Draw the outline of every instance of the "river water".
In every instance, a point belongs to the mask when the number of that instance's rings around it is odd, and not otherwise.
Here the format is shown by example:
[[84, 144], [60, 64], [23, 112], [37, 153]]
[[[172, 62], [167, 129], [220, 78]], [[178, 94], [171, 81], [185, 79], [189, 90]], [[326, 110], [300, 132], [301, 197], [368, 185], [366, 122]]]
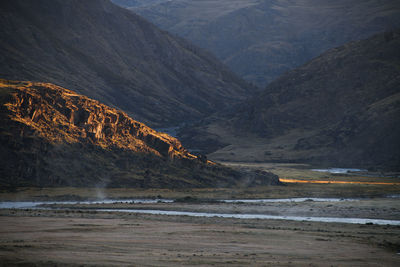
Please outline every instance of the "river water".
[[135, 213], [146, 214], [159, 215], [180, 216], [203, 217], [210, 217], [230, 218], [243, 219], [267, 219], [280, 220], [303, 221], [317, 222], [340, 223], [363, 224], [368, 223], [382, 225], [400, 225], [400, 221], [398, 220], [369, 219], [365, 218], [344, 218], [326, 217], [292, 216], [277, 216], [273, 215], [253, 214], [235, 214], [213, 213], [195, 212], [175, 211], [153, 210], [146, 210], [124, 209], [99, 209], [96, 211], [119, 212]]
[[[236, 219], [264, 219], [300, 221], [320, 222], [341, 223], [364, 224], [371, 223], [381, 225], [400, 225], [400, 220], [369, 219], [367, 218], [347, 218], [300, 216], [283, 216], [260, 214], [240, 214], [218, 213], [193, 212], [179, 211], [151, 210], [125, 209], [96, 209], [97, 211], [134, 213], [159, 215], [180, 216], [203, 217], [238, 218]], [[41, 205], [48, 204], [101, 204], [124, 203], [172, 203], [174, 200], [166, 199], [126, 199], [122, 200], [108, 199], [103, 200], [87, 201], [52, 201], [30, 202], [0, 202], [0, 209], [42, 209]], [[293, 202], [304, 202], [308, 201], [325, 202], [354, 201], [358, 199], [320, 198], [288, 198], [286, 199], [247, 199], [221, 200], [221, 203], [250, 203]]]
[[[31, 202], [27, 201], [17, 202], [19, 201], [0, 202], [0, 209], [10, 209], [37, 208], [42, 205], [55, 204], [63, 205], [64, 204], [72, 205], [77, 204], [102, 204], [127, 203], [137, 204], [141, 203], [145, 204], [164, 203], [172, 203], [175, 201], [171, 199], [103, 199], [99, 200], [77, 201], [45, 201]], [[304, 202], [308, 201], [327, 202], [352, 201], [356, 201], [358, 199], [328, 198], [285, 198], [283, 199], [240, 199], [220, 200], [221, 203], [263, 203], [296, 202]]]
[[102, 199], [104, 200], [81, 201], [45, 201], [31, 202], [27, 201], [19, 202], [10, 201], [6, 202], [0, 202], [0, 209], [21, 209], [40, 208], [41, 205], [45, 205], [54, 204], [61, 205], [65, 204], [69, 205], [80, 204], [105, 204], [122, 203], [120, 202], [127, 203], [137, 204], [141, 203], [146, 204], [146, 203], [151, 204], [163, 202], [161, 203], [172, 203], [174, 200], [166, 199]]
[[227, 203], [270, 203], [289, 202], [305, 202], [309, 201], [324, 202], [330, 202], [351, 201], [355, 201], [358, 199], [344, 198], [288, 198], [284, 199], [242, 199], [226, 200], [222, 200], [222, 202]]
[[334, 174], [345, 174], [351, 172], [358, 172], [367, 171], [366, 169], [362, 169], [348, 168], [329, 168], [327, 169], [312, 169], [312, 171], [321, 172], [326, 172]]

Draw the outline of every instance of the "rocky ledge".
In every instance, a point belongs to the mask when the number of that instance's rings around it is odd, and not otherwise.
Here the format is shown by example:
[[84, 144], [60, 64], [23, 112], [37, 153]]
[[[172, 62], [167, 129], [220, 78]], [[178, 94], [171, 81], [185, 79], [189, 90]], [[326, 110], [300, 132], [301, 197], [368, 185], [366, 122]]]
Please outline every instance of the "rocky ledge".
[[198, 157], [189, 153], [176, 138], [154, 130], [142, 123], [131, 118], [124, 112], [107, 106], [70, 90], [48, 83], [10, 81], [0, 79], [0, 138], [1, 152], [0, 185], [11, 188], [17, 186], [82, 186], [160, 188], [248, 186], [279, 184], [279, 178], [271, 173], [253, 174], [231, 169], [209, 161], [203, 156]]
[[[0, 80], [0, 87], [12, 90], [12, 99], [6, 106], [10, 112], [9, 116], [11, 120], [30, 126], [40, 136], [54, 143], [88, 143], [107, 148], [114, 147], [139, 152], [144, 152], [171, 158], [196, 158], [185, 150], [177, 139], [164, 133], [158, 132], [131, 118], [125, 112], [112, 108], [67, 89], [48, 83], [16, 82], [4, 80]], [[18, 135], [27, 135], [22, 127], [19, 131], [12, 133]]]

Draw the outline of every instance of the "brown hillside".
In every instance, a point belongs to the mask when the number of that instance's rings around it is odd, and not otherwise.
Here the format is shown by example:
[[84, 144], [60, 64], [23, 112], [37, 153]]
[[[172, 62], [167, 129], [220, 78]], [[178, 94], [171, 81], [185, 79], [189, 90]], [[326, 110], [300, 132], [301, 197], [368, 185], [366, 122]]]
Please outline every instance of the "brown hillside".
[[[303, 64], [327, 50], [344, 44], [350, 41], [363, 39], [380, 32], [393, 29], [400, 26], [400, 2], [396, 0], [260, 0], [177, 0], [175, 1], [161, 1], [157, 4], [141, 1], [144, 4], [132, 5], [131, 9], [154, 23], [161, 28], [190, 40], [197, 45], [212, 52], [235, 72], [245, 79], [263, 87], [286, 72]], [[130, 1], [115, 1], [116, 3], [128, 6]]]
[[27, 80], [53, 83], [73, 90], [111, 106], [121, 109], [142, 122], [152, 126], [163, 127], [175, 126], [184, 122], [198, 119], [238, 102], [246, 97], [251, 90], [250, 86], [237, 77], [213, 56], [184, 40], [159, 29], [139, 16], [106, 0], [6, 0], [0, 2], [0, 77], [12, 80]]
[[[181, 133], [181, 139], [188, 144], [195, 143], [202, 145], [212, 144], [211, 138], [229, 145], [214, 153], [211, 158], [215, 159], [259, 161], [308, 162], [318, 165], [354, 167], [388, 170], [400, 170], [400, 30], [396, 30], [375, 35], [365, 40], [347, 43], [346, 45], [331, 49], [304, 65], [283, 75], [272, 83], [261, 93], [241, 105], [231, 114], [223, 115], [206, 125], [199, 126], [200, 130], [199, 135], [193, 135], [193, 128], [185, 136]], [[204, 144], [197, 140], [208, 140]]]
[[103, 186], [118, 187], [122, 186], [139, 187], [206, 187], [240, 185], [247, 181], [245, 185], [278, 183], [277, 177], [268, 173], [249, 174], [232, 170], [208, 161], [203, 157], [196, 157], [187, 152], [177, 139], [166, 134], [158, 132], [131, 118], [121, 111], [107, 106], [67, 89], [47, 83], [21, 82], [0, 80], [1, 103], [0, 124], [0, 141], [1, 151], [0, 186]]
[[[124, 112], [106, 106], [96, 101], [61, 87], [46, 83], [18, 82], [0, 80], [0, 87], [15, 90], [12, 94], [13, 100], [5, 105], [10, 112], [10, 119], [31, 127], [41, 137], [54, 143], [77, 143], [82, 142], [100, 146], [104, 148], [116, 148], [140, 152], [152, 153], [158, 156], [167, 156], [171, 158], [196, 158], [185, 150], [177, 139], [164, 133], [158, 132], [131, 118]], [[12, 134], [24, 135], [23, 129], [21, 132], [13, 132]]]

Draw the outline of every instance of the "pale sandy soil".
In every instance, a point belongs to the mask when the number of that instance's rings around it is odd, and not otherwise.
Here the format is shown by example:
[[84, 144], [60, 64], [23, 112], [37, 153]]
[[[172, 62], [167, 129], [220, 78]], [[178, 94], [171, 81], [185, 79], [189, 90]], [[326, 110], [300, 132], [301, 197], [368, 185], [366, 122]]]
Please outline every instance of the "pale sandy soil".
[[400, 266], [400, 257], [396, 250], [395, 243], [399, 244], [400, 227], [394, 226], [360, 225], [329, 223], [314, 223], [260, 220], [246, 220], [211, 218], [199, 218], [168, 216], [157, 216], [98, 212], [92, 211], [44, 211], [0, 210], [0, 260], [3, 266], [22, 264], [43, 266], [86, 265], [177, 266]]

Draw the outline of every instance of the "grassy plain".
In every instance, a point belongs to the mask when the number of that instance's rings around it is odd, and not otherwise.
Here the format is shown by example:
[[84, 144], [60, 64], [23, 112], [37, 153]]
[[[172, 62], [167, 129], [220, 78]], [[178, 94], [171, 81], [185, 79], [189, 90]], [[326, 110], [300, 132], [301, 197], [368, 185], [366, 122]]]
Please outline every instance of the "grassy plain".
[[[400, 195], [400, 179], [397, 174], [390, 173], [334, 174], [311, 171], [311, 166], [304, 164], [266, 163], [251, 163], [223, 162], [223, 164], [235, 168], [242, 168], [259, 169], [272, 172], [278, 175], [281, 180], [293, 179], [310, 182], [312, 183], [285, 183], [281, 186], [266, 186], [246, 188], [212, 188], [164, 189], [113, 188], [77, 188], [71, 187], [49, 188], [19, 188], [14, 192], [8, 192], [4, 191], [0, 193], [0, 201], [20, 201], [27, 200], [31, 201], [48, 200], [77, 200], [107, 198], [121, 199], [138, 198], [160, 198], [175, 199], [189, 196], [201, 199], [234, 199], [275, 198], [314, 197], [337, 197], [341, 198], [364, 197], [383, 197], [393, 195]], [[332, 182], [323, 184], [315, 183], [317, 181], [323, 181]], [[334, 181], [349, 182], [342, 184], [335, 184]]]

